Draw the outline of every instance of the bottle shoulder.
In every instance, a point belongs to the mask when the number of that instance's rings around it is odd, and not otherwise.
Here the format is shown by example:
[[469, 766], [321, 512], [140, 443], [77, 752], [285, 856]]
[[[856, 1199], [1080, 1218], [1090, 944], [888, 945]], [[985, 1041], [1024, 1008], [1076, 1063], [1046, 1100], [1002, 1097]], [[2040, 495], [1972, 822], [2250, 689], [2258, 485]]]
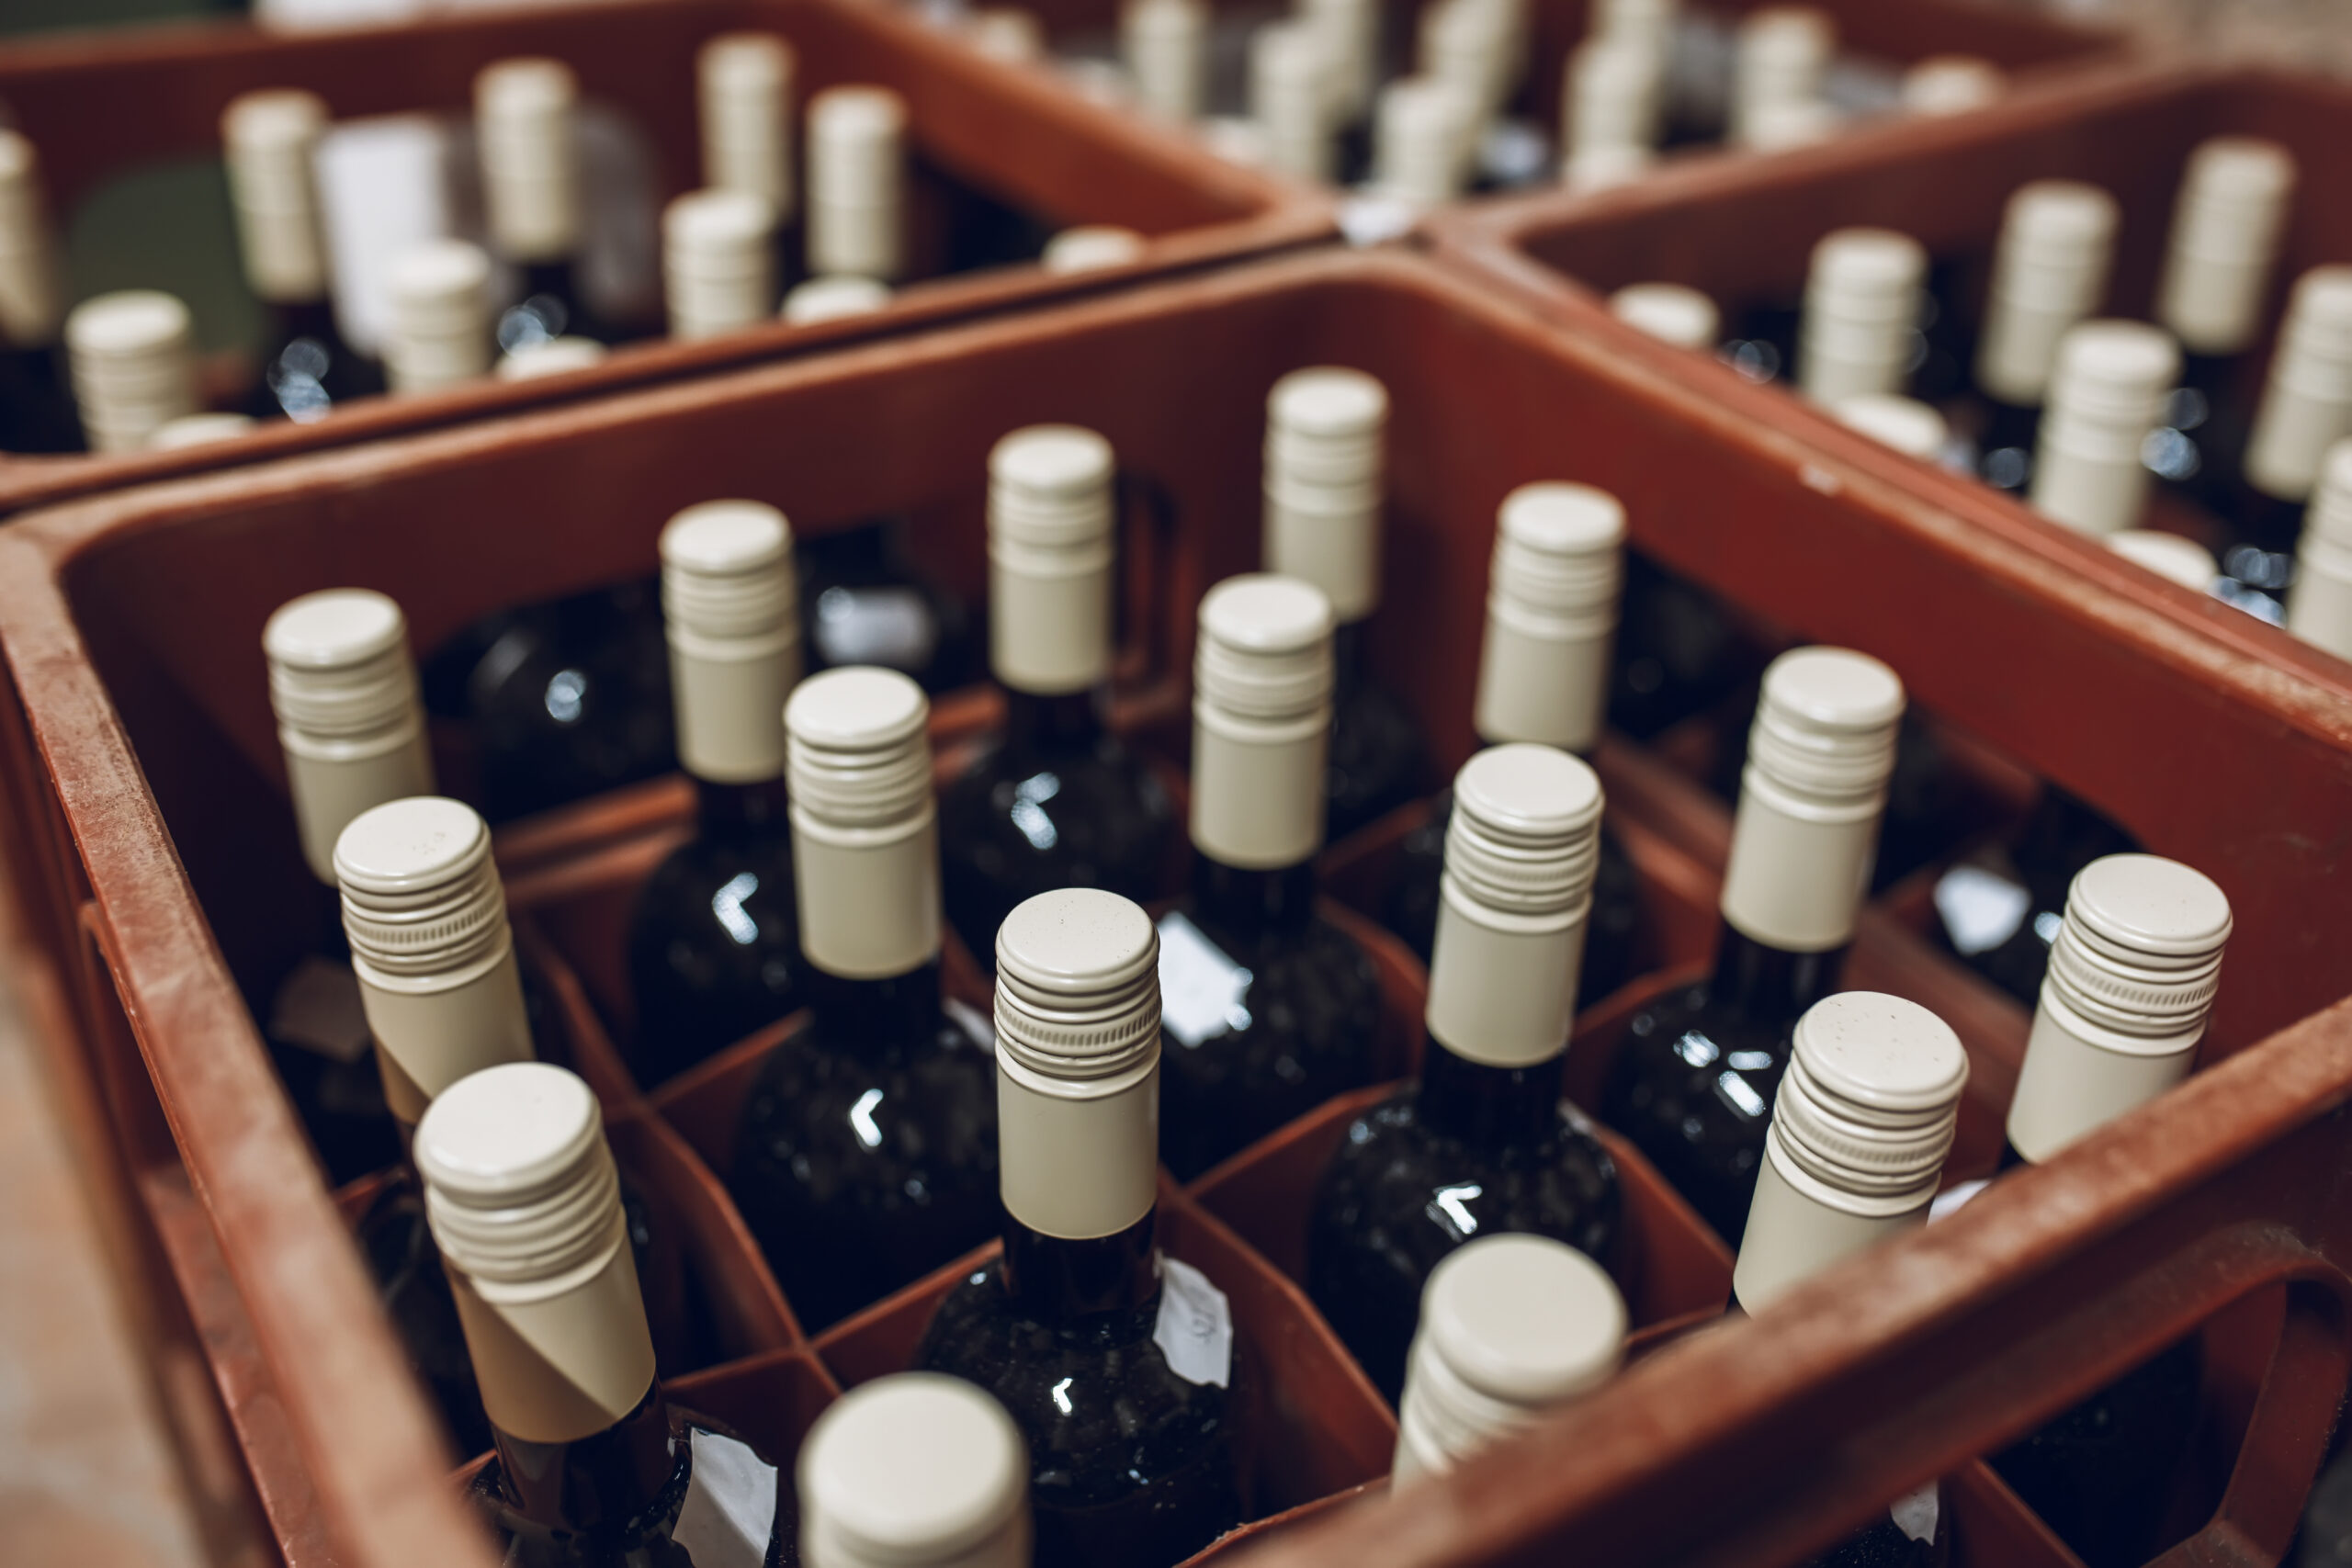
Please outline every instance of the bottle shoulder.
[[1427, 1257], [1428, 1265], [1474, 1235], [1503, 1230], [1550, 1235], [1604, 1258], [1616, 1231], [1620, 1209], [1619, 1173], [1609, 1152], [1564, 1102], [1556, 1108], [1541, 1138], [1498, 1145], [1469, 1141], [1435, 1128], [1420, 1111], [1418, 1090], [1408, 1089], [1358, 1116], [1345, 1132], [1316, 1194], [1317, 1224], [1337, 1234]]
[[908, 1171], [945, 1166], [992, 1172], [996, 1166], [994, 1059], [990, 1049], [944, 1011], [926, 1036], [886, 1051], [830, 1037], [821, 1020], [779, 1045], [759, 1070], [744, 1106], [742, 1124], [746, 1145], [789, 1165], [801, 1158], [827, 1156], [861, 1166], [904, 1167]]

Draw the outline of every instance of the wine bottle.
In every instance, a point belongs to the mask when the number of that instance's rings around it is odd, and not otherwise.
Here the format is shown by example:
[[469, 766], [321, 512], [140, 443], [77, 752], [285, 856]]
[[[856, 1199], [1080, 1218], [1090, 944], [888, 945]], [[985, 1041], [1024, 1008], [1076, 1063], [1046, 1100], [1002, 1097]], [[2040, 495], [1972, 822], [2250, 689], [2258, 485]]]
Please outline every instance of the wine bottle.
[[777, 306], [774, 210], [764, 198], [740, 190], [707, 189], [676, 197], [664, 210], [662, 271], [670, 336], [689, 341], [737, 332], [770, 321]]
[[2241, 366], [2262, 334], [2272, 279], [2298, 175], [2295, 161], [2283, 146], [2258, 138], [2220, 135], [2195, 148], [2184, 170], [2157, 290], [2154, 321], [2171, 333], [2186, 354], [2178, 390], [2170, 400], [2164, 427], [2175, 433], [2160, 457], [2164, 475], [2210, 495], [2226, 488], [2236, 475], [2249, 421]]
[[1773, 136], [1770, 125], [1777, 118], [1786, 123], [1792, 107], [1801, 114], [1813, 114], [1812, 106], [1821, 104], [1824, 82], [1838, 44], [1836, 24], [1827, 14], [1812, 6], [1774, 5], [1752, 11], [1738, 24], [1725, 141], [1752, 145], [1788, 145], [1785, 135]]
[[1398, 1409], [1398, 1437], [1391, 1479], [1391, 1493], [1400, 1494], [1428, 1477], [1446, 1473], [1481, 1450], [1533, 1424], [1539, 1416], [1600, 1386], [1614, 1374], [1623, 1358], [1628, 1314], [1623, 1299], [1607, 1273], [1575, 1248], [1543, 1236], [1508, 1234], [1477, 1236], [1451, 1254], [1430, 1273]]
[[813, 275], [847, 274], [896, 285], [906, 272], [904, 195], [908, 110], [903, 98], [887, 87], [845, 85], [828, 88], [808, 100], [807, 268]]
[[1697, 289], [1665, 282], [1645, 282], [1623, 286], [1610, 296], [1609, 304], [1612, 315], [1659, 341], [1698, 352], [1713, 352], [1721, 334], [1720, 313], [1713, 299]]
[[[2177, 862], [2145, 854], [2121, 854], [2095, 861], [2074, 879], [2040, 997], [2007, 1123], [2006, 1165], [2041, 1163], [2098, 1127], [2154, 1098], [2187, 1075], [2208, 1023], [2232, 917], [2227, 898], [2207, 876]], [[2200, 1342], [2191, 1335], [1990, 1458], [1994, 1469], [2089, 1568], [2125, 1568], [2143, 1562], [2166, 1545], [2156, 1534], [2199, 1410]]]
[[[1827, 1267], [1926, 1222], [1953, 1137], [1970, 1064], [1955, 1032], [1930, 1011], [1898, 997], [1849, 991], [1816, 1002], [1795, 1023], [1788, 1070], [1778, 1085], [1752, 1202], [1733, 1276], [1735, 1308], [1760, 1312]], [[1931, 1568], [1950, 1559], [1952, 1531], [1935, 1483], [1894, 1501], [1886, 1516], [1817, 1560], [1811, 1568]]]
[[[386, 802], [434, 793], [434, 781], [402, 612], [394, 601], [371, 590], [342, 588], [304, 594], [279, 607], [266, 622], [262, 639], [295, 822], [305, 863], [327, 890], [336, 887], [335, 844], [351, 819]], [[331, 1178], [344, 1181], [396, 1162], [401, 1151], [388, 1111], [342, 930], [322, 908], [313, 952], [299, 961], [276, 989], [267, 1031], [278, 1072]]]
[[[1522, 486], [1506, 497], [1500, 508], [1472, 723], [1482, 744], [1528, 741], [1589, 758], [1600, 738], [1623, 565], [1623, 511], [1613, 496], [1588, 486], [1544, 482]], [[1641, 911], [1638, 880], [1622, 845], [1603, 823], [1577, 998], [1578, 1006], [1610, 994], [1631, 979]], [[1405, 839], [1385, 910], [1385, 923], [1429, 962], [1439, 921], [1442, 857], [1452, 808], [1451, 793], [1437, 800], [1429, 818]]]
[[786, 762], [797, 905], [812, 1021], [763, 1063], [743, 1103], [730, 1189], [803, 1324], [814, 1331], [982, 1242], [995, 1219], [995, 1129], [985, 1030], [941, 1003], [941, 895], [926, 701], [911, 681], [890, 671], [849, 668], [808, 678], [786, 704]]
[[1561, 1086], [1597, 857], [1602, 789], [1588, 766], [1552, 748], [1510, 743], [1478, 753], [1458, 774], [1418, 1083], [1352, 1121], [1318, 1182], [1308, 1228], [1309, 1293], [1374, 1382], [1394, 1400], [1405, 1380], [1408, 1352], [1431, 1270], [1472, 1235], [1526, 1231], [1570, 1244], [1604, 1264], [1613, 1262], [1623, 1208], [1615, 1164], [1563, 1100]]
[[2294, 636], [2343, 658], [2352, 658], [2352, 437], [2332, 446], [2324, 460], [2322, 476], [2298, 543], [2296, 570], [2286, 601], [2285, 626]]
[[2291, 581], [2294, 546], [2330, 445], [2352, 432], [2352, 267], [2329, 265], [2306, 271], [2295, 285], [2236, 480], [2228, 498], [2222, 567], [2236, 588], [2232, 602], [2276, 616], [2276, 602], [2260, 605], [2257, 600], [2280, 593]]
[[1189, 121], [1201, 118], [1208, 107], [1211, 37], [1209, 12], [1200, 0], [1123, 0], [1119, 28], [1121, 53], [1141, 108], [1171, 120]]
[[[406, 394], [435, 391], [485, 376], [491, 371], [493, 350], [490, 258], [476, 245], [455, 239], [435, 239], [413, 245], [394, 261], [388, 278], [390, 314], [383, 351], [388, 383], [392, 392]], [[525, 348], [557, 336], [548, 333], [515, 344]]]
[[2062, 338], [2031, 469], [2030, 504], [2043, 514], [2081, 532], [2103, 535], [2139, 525], [2145, 504], [2150, 474], [2142, 458], [2149, 436], [2164, 415], [2168, 390], [2178, 379], [2180, 358], [2174, 342], [2164, 330], [2131, 321], [2095, 320], [2076, 324]]
[[472, 1479], [468, 1492], [497, 1534], [504, 1561], [520, 1568], [581, 1568], [621, 1562], [783, 1564], [793, 1533], [775, 1465], [721, 1426], [669, 1404], [656, 1382], [654, 1344], [628, 1235], [616, 1166], [605, 1143], [597, 1101], [579, 1077], [555, 1066], [523, 1062], [479, 1070], [442, 1093], [417, 1128], [415, 1146], [428, 1218], [493, 1434], [494, 1456]]
[[474, 78], [474, 107], [483, 201], [492, 249], [521, 272], [520, 299], [498, 315], [494, 336], [501, 350], [569, 335], [610, 342], [614, 334], [590, 307], [581, 265], [586, 208], [576, 134], [578, 84], [571, 68], [556, 59], [526, 57], [500, 61], [483, 68]]
[[689, 507], [673, 517], [662, 535], [662, 596], [680, 763], [695, 784], [696, 834], [666, 856], [639, 891], [632, 912], [628, 950], [637, 1018], [628, 1058], [641, 1084], [655, 1084], [802, 1006], [806, 990], [785, 791], [784, 705], [800, 676], [799, 635], [789, 527], [780, 511], [754, 501], [719, 501]]
[[84, 446], [60, 335], [66, 302], [59, 251], [44, 199], [38, 152], [29, 139], [12, 130], [0, 127], [0, 451], [25, 454], [73, 452]]
[[1338, 623], [1332, 644], [1336, 675], [1328, 776], [1329, 832], [1339, 838], [1409, 799], [1420, 786], [1427, 750], [1412, 716], [1363, 668], [1371, 618], [1379, 604], [1384, 449], [1388, 398], [1383, 384], [1360, 370], [1319, 367], [1290, 373], [1276, 382], [1269, 396], [1264, 468], [1263, 558], [1267, 571], [1311, 582], [1328, 597]]
[[176, 297], [155, 290], [133, 289], [101, 295], [75, 306], [66, 318], [63, 332], [79, 422], [93, 452], [116, 454], [142, 451], [163, 425], [199, 410], [189, 311]]
[[766, 201], [773, 216], [779, 279], [784, 272], [783, 237], [797, 212], [792, 101], [797, 61], [788, 40], [770, 33], [745, 31], [719, 35], [704, 43], [696, 56], [702, 176], [707, 187], [742, 192]]
[[1219, 582], [1201, 601], [1196, 648], [1190, 834], [1194, 852], [1189, 893], [1159, 923], [1161, 982], [1172, 1049], [1165, 1062], [1166, 1162], [1184, 1180], [1336, 1094], [1370, 1081], [1380, 998], [1372, 962], [1353, 941], [1317, 914], [1314, 856], [1323, 840], [1325, 750], [1331, 726], [1331, 610], [1320, 590], [1295, 579], [1252, 574]]
[[1801, 1014], [1836, 988], [1870, 871], [1905, 695], [1894, 672], [1864, 654], [1818, 646], [1785, 652], [1769, 667], [1750, 738], [1720, 905], [1723, 918], [1712, 976], [1660, 998], [1633, 1016], [1607, 1081], [1603, 1119], [1629, 1138], [1725, 1240], [1737, 1247], [1762, 1157], [1771, 1098], [1788, 1064], [1791, 1029]]
[[2018, 188], [2006, 205], [1973, 371], [1983, 421], [1976, 434], [1980, 474], [1996, 488], [2022, 492], [2030, 479], [2042, 408], [2056, 364], [2060, 342], [2071, 328], [2095, 313], [2106, 296], [2120, 209], [2110, 194], [2090, 184], [2055, 179], [2033, 181]]
[[1173, 803], [1148, 768], [1105, 731], [1102, 720], [1112, 667], [1114, 468], [1112, 448], [1098, 434], [1073, 425], [1039, 425], [1015, 431], [998, 441], [989, 457], [990, 662], [1006, 696], [1006, 727], [941, 796], [944, 887], [948, 918], [974, 954], [992, 953], [995, 931], [1014, 907], [1037, 893], [1066, 886], [1099, 886], [1141, 901], [1159, 895], [1176, 824]]
[[802, 1440], [797, 1472], [800, 1521], [799, 1555], [807, 1568], [1029, 1568], [1033, 1553], [1028, 1453], [1021, 1433], [997, 1401], [963, 1381], [933, 1372], [890, 1374], [854, 1389], [828, 1407]]
[[1928, 257], [1915, 239], [1885, 229], [1855, 228], [1834, 231], [1817, 243], [1812, 254], [1799, 332], [1798, 356], [1799, 385], [1808, 399], [1830, 406], [1858, 395], [1902, 393], [1923, 352], [1920, 319]]
[[975, 1382], [1002, 1404], [1028, 1440], [1038, 1562], [1044, 1568], [1165, 1568], [1188, 1557], [1243, 1518], [1250, 1387], [1226, 1297], [1200, 1270], [1159, 1254], [1155, 1240], [1161, 1032], [1159, 941], [1150, 919], [1133, 903], [1099, 889], [1063, 889], [1035, 897], [1009, 915], [996, 940], [996, 1098], [1001, 1130], [1002, 1252], [944, 1297], [925, 1331], [916, 1364]]
[[246, 280], [266, 313], [259, 374], [243, 406], [257, 418], [288, 418], [305, 423], [322, 418], [336, 403], [385, 389], [381, 373], [353, 349], [340, 333], [331, 296], [331, 267], [313, 169], [317, 146], [328, 125], [327, 106], [316, 95], [292, 88], [248, 92], [231, 101], [221, 118], [222, 143]]

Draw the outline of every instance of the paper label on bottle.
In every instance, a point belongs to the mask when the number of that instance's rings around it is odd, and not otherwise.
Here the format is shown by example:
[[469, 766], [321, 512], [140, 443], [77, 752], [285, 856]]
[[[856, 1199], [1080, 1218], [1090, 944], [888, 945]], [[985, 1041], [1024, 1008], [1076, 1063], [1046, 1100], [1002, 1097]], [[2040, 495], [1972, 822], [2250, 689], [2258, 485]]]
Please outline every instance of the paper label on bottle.
[[367, 1057], [372, 1041], [357, 977], [349, 965], [310, 955], [301, 960], [275, 994], [268, 1027], [269, 1037], [277, 1043], [313, 1052], [343, 1065], [354, 1064]]
[[1934, 885], [1934, 904], [1955, 950], [1967, 957], [1997, 948], [2017, 932], [2030, 910], [2032, 900], [2030, 891], [2007, 877], [1981, 867], [1964, 864], [1952, 867]]
[[1891, 1505], [1890, 1516], [1896, 1527], [1910, 1540], [1924, 1543], [1931, 1541], [1936, 1534], [1939, 1519], [1940, 1505], [1939, 1483], [1931, 1481]]
[[943, 1010], [974, 1043], [993, 1055], [996, 1047], [996, 1033], [992, 1019], [968, 1004], [953, 998], [945, 998], [942, 1003]]
[[1171, 910], [1159, 920], [1159, 976], [1161, 988], [1163, 1029], [1184, 1047], [1194, 1048], [1250, 1021], [1243, 998], [1255, 976], [1250, 969], [1237, 964], [1182, 913]]
[[828, 666], [876, 664], [908, 672], [920, 672], [929, 662], [939, 642], [939, 629], [922, 595], [914, 588], [897, 586], [853, 588], [834, 585], [818, 596], [811, 636]]
[[1173, 1373], [1197, 1385], [1229, 1386], [1233, 1330], [1227, 1298], [1200, 1270], [1164, 1254], [1159, 1258], [1162, 1293], [1153, 1337]]
[[1958, 1212], [1989, 1185], [1989, 1179], [1981, 1179], [1959, 1183], [1936, 1196], [1929, 1206], [1928, 1224], [1942, 1220]]
[[711, 1431], [696, 1429], [691, 1433], [692, 1469], [689, 1488], [672, 1535], [673, 1542], [685, 1550], [695, 1568], [762, 1568], [775, 1525], [778, 1472], [745, 1443]]

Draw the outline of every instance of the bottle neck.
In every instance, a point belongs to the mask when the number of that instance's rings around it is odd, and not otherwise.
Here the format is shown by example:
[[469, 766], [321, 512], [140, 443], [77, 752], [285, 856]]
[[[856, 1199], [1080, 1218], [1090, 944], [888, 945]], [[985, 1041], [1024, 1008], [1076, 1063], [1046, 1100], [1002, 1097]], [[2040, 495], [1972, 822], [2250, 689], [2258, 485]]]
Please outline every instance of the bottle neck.
[[1336, 626], [1332, 638], [1335, 692], [1340, 694], [1351, 692], [1363, 683], [1366, 678], [1366, 649], [1369, 617]]
[[1785, 1032], [1808, 1009], [1836, 989], [1847, 951], [1846, 945], [1815, 953], [1797, 953], [1772, 947], [1746, 935], [1726, 920], [1720, 924], [1718, 948], [1709, 990], [1710, 1001], [1768, 1031]]
[[1155, 1209], [1126, 1228], [1105, 1236], [1078, 1239], [1051, 1236], [1031, 1229], [1008, 1215], [1003, 1225], [1002, 1275], [1005, 1287], [1025, 1318], [1057, 1326], [1074, 1326], [1091, 1317], [1139, 1312], [1156, 1301], [1159, 1288], [1155, 1260]]
[[822, 1037], [837, 1045], [847, 1045], [863, 1055], [886, 1055], [908, 1050], [930, 1041], [939, 1029], [941, 1014], [941, 965], [935, 953], [929, 960], [902, 974], [882, 977], [851, 978], [815, 970], [811, 976], [812, 997]]
[[526, 1520], [552, 1532], [609, 1534], [649, 1515], [685, 1456], [673, 1453], [669, 1410], [657, 1384], [651, 1384], [635, 1408], [609, 1427], [581, 1439], [551, 1443], [528, 1441], [492, 1427], [504, 1500]]
[[1520, 1067], [1499, 1067], [1478, 1064], [1458, 1055], [1432, 1037], [1426, 1039], [1416, 1107], [1417, 1117], [1434, 1133], [1483, 1147], [1526, 1147], [1542, 1142], [1556, 1131], [1563, 1088], [1565, 1053]]
[[1286, 867], [1256, 870], [1231, 866], [1196, 851], [1192, 860], [1191, 890], [1195, 912], [1217, 931], [1248, 942], [1302, 931], [1312, 919], [1317, 894], [1317, 880], [1311, 857]]
[[334, 349], [342, 346], [330, 298], [323, 295], [312, 299], [272, 301], [269, 305], [270, 325], [276, 346], [280, 348], [299, 338], [310, 338]]
[[1043, 694], [1006, 688], [1005, 739], [1009, 748], [1021, 752], [1071, 753], [1091, 751], [1099, 742], [1103, 729], [1101, 715], [1102, 694], [1099, 688], [1067, 694]]
[[717, 838], [760, 837], [786, 834], [789, 830], [786, 788], [782, 777], [744, 783], [723, 783], [695, 776], [697, 823], [704, 836]]

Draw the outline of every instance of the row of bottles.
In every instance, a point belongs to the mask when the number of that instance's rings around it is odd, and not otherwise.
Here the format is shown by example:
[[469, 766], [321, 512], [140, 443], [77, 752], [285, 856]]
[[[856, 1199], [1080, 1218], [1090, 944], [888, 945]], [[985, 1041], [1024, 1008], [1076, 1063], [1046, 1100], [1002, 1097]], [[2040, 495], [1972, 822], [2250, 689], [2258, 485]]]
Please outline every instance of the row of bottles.
[[[0, 450], [125, 452], [233, 436], [257, 420], [316, 421], [355, 397], [435, 390], [486, 376], [529, 378], [593, 364], [609, 345], [647, 333], [652, 324], [609, 309], [588, 268], [594, 193], [582, 151], [583, 102], [573, 72], [557, 59], [520, 58], [492, 63], [475, 77], [472, 121], [486, 243], [447, 237], [412, 243], [386, 265], [383, 341], [365, 351], [344, 335], [322, 178], [322, 146], [336, 129], [323, 99], [300, 88], [258, 89], [232, 100], [221, 118], [221, 146], [246, 283], [266, 317], [254, 378], [210, 413], [186, 305], [152, 288], [101, 295], [67, 310], [60, 252], [42, 194], [38, 150], [21, 133], [0, 130]], [[667, 335], [687, 341], [741, 330], [776, 317], [807, 323], [879, 309], [917, 266], [910, 250], [909, 109], [899, 93], [875, 85], [837, 85], [810, 95], [796, 118], [796, 55], [786, 39], [760, 32], [714, 37], [696, 55], [703, 188], [674, 198], [660, 217], [661, 265]], [[1062, 273], [1128, 264], [1143, 241], [1129, 230], [1092, 225], [1048, 236], [1012, 213], [974, 209], [944, 258], [952, 270], [1032, 257]]]

